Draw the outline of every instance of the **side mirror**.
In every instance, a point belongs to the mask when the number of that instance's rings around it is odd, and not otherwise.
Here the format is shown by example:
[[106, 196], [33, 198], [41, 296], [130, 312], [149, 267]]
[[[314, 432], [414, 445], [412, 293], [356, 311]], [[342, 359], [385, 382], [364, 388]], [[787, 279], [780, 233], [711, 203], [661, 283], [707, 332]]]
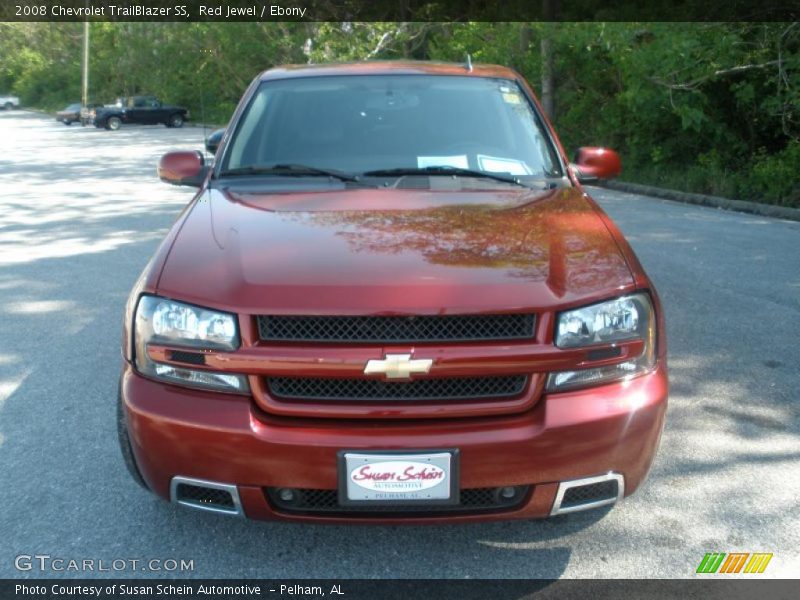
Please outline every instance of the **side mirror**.
[[205, 148], [210, 154], [215, 155], [226, 130], [223, 128], [213, 131], [207, 138], [205, 142]]
[[618, 176], [621, 172], [621, 161], [619, 155], [613, 150], [607, 148], [597, 147], [580, 147], [576, 154], [575, 161], [571, 166], [580, 182], [585, 183], [605, 179], [609, 179]]
[[195, 151], [178, 151], [168, 153], [162, 156], [158, 165], [157, 172], [160, 179], [165, 182], [175, 185], [182, 185], [194, 187], [200, 187], [204, 181], [207, 170], [202, 153]]

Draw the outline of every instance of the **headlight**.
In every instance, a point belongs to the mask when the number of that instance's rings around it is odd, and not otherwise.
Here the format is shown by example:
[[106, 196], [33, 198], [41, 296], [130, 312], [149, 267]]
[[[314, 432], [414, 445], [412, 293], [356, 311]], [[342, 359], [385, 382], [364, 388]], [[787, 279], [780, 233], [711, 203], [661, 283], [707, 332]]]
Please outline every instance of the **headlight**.
[[140, 302], [140, 314], [144, 316], [148, 312], [152, 315], [151, 326], [153, 335], [150, 341], [204, 348], [215, 348], [225, 350], [235, 350], [240, 344], [234, 315], [212, 311], [172, 301], [146, 296]]
[[148, 344], [190, 348], [200, 350], [234, 350], [240, 346], [236, 315], [215, 311], [155, 296], [143, 295], [138, 302], [135, 319], [134, 336], [136, 368], [142, 373], [151, 377], [171, 382], [194, 386], [234, 392], [249, 392], [246, 376], [195, 369], [190, 369], [173, 365], [153, 362], [146, 353]]
[[556, 372], [549, 375], [547, 385], [548, 391], [556, 391], [630, 378], [651, 370], [655, 364], [655, 348], [656, 328], [654, 311], [648, 293], [639, 293], [559, 314], [556, 326], [555, 345], [560, 348], [571, 348], [591, 346], [641, 339], [645, 344], [642, 354], [630, 360], [612, 365], [571, 371]]
[[583, 308], [561, 313], [557, 323], [556, 346], [560, 348], [569, 348], [642, 338], [648, 323], [648, 316], [653, 312], [649, 299], [645, 294], [624, 297]]

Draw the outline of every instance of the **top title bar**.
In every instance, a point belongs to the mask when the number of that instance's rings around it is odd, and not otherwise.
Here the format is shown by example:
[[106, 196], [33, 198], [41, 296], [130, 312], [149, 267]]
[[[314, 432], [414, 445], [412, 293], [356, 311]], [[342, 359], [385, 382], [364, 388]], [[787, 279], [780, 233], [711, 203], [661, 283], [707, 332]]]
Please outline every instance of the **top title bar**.
[[491, 21], [516, 22], [541, 21], [796, 21], [800, 15], [800, 0], [653, 0], [646, 2], [639, 0], [476, 0], [171, 0], [53, 0], [47, 1], [25, 0], [1, 0], [0, 5], [0, 21], [138, 21], [171, 22], [206, 21], [225, 22], [314, 21], [348, 22], [393, 21], [442, 22]]

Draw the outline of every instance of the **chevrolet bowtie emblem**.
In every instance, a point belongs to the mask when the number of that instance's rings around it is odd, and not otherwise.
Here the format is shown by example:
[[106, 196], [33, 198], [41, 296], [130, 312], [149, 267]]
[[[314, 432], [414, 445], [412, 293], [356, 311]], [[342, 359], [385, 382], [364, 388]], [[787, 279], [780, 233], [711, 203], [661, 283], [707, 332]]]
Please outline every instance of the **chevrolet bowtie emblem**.
[[433, 363], [433, 359], [411, 359], [411, 354], [386, 354], [384, 360], [369, 360], [364, 370], [364, 374], [368, 375], [373, 374], [382, 374], [386, 375], [387, 379], [408, 379], [412, 373], [417, 374], [428, 373]]

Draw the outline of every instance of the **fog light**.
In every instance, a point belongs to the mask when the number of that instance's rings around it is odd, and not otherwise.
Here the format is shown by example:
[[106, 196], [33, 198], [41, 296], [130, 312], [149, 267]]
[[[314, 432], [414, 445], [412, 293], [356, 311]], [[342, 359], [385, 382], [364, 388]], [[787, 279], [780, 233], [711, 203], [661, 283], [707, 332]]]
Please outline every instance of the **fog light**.
[[514, 498], [517, 492], [516, 488], [512, 487], [503, 487], [500, 491], [501, 498], [509, 500]]
[[279, 495], [280, 500], [288, 503], [294, 501], [296, 497], [294, 490], [286, 488], [282, 488], [284, 489], [279, 490], [278, 497]]

